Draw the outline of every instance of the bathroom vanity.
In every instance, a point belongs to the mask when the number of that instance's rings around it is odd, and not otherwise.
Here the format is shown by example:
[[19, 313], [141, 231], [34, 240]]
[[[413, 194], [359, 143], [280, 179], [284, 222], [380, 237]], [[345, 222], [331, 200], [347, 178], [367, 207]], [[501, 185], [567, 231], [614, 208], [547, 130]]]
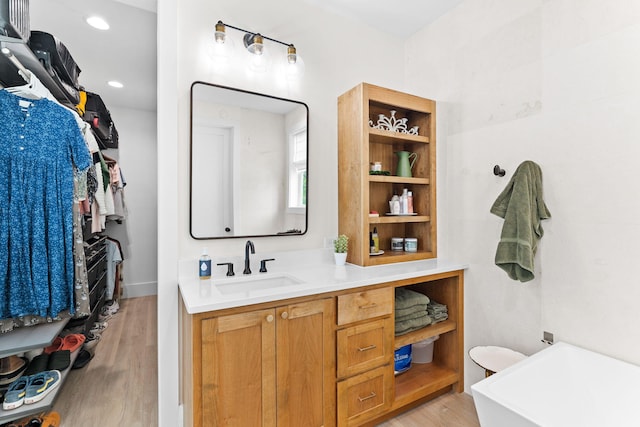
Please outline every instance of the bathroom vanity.
[[[203, 281], [195, 277], [181, 278], [181, 396], [185, 426], [354, 426], [373, 425], [400, 412], [451, 390], [463, 392], [463, 273], [465, 265], [435, 259], [364, 268], [352, 265], [334, 266], [328, 256], [319, 261], [284, 260], [281, 255], [269, 273], [254, 274], [249, 277], [219, 278]], [[394, 291], [395, 287], [408, 287], [448, 306], [449, 319], [397, 337], [394, 336]], [[441, 336], [435, 344], [432, 363], [415, 365], [402, 374], [394, 376], [394, 349], [435, 335]]]

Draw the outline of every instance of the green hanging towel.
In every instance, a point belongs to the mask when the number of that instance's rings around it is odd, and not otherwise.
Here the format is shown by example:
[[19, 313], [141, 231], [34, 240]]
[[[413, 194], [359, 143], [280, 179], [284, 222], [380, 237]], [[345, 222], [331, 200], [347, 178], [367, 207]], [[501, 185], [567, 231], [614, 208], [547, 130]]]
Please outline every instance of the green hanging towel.
[[543, 237], [542, 219], [549, 219], [551, 215], [543, 200], [542, 181], [542, 173], [540, 168], [534, 161], [525, 161], [519, 165], [510, 181], [491, 207], [490, 212], [505, 219], [495, 257], [495, 264], [505, 270], [511, 279], [526, 282], [534, 279], [534, 261], [538, 240]]

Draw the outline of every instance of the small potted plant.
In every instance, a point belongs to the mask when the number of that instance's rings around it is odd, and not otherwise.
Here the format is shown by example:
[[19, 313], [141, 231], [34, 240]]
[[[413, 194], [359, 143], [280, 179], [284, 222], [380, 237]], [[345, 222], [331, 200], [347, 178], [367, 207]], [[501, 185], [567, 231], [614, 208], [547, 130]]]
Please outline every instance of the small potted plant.
[[348, 238], [345, 234], [340, 234], [334, 242], [334, 253], [335, 261], [336, 265], [344, 265], [346, 261], [348, 246]]

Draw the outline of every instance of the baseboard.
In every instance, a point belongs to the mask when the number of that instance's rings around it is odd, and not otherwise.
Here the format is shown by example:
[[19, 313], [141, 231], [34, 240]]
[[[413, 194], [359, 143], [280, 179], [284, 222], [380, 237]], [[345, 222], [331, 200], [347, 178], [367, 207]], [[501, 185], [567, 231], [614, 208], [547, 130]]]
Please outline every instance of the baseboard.
[[124, 284], [123, 291], [122, 298], [131, 298], [140, 297], [144, 296], [157, 295], [157, 282], [145, 282], [141, 283]]

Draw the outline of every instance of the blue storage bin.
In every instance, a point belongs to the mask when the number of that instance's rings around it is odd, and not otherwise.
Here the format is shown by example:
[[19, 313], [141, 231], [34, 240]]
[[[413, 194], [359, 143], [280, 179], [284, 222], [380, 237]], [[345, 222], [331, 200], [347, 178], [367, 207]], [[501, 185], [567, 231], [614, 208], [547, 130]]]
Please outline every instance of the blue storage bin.
[[412, 359], [412, 345], [411, 344], [401, 347], [394, 352], [394, 371], [396, 375], [400, 373], [404, 372], [410, 368]]

